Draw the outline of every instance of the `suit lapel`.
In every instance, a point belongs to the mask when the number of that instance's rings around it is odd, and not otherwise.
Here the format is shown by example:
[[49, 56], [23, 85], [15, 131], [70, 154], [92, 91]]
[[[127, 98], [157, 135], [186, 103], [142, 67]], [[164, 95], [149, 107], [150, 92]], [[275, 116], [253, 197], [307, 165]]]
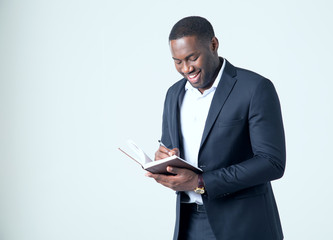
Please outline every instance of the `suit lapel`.
[[237, 81], [235, 77], [236, 75], [236, 71], [234, 67], [229, 62], [225, 60], [226, 61], [226, 65], [220, 81], [213, 98], [211, 104], [209, 112], [207, 118], [200, 146], [202, 146], [204, 143], [223, 106], [225, 102], [233, 88], [236, 82]]
[[180, 107], [184, 97], [186, 80], [184, 80], [183, 84], [180, 84], [180, 86], [174, 94], [172, 104], [171, 113], [171, 117], [170, 122], [171, 120], [170, 128], [171, 126], [172, 139], [172, 143], [173, 147], [175, 147], [179, 148], [180, 146], [179, 142], [181, 134], [180, 121]]

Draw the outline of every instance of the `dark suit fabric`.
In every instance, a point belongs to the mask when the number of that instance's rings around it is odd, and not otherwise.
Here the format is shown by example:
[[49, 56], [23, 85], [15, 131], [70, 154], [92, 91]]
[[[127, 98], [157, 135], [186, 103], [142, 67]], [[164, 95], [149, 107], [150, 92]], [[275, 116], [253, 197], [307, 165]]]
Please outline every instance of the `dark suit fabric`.
[[[198, 155], [198, 166], [204, 170], [203, 176], [207, 194], [203, 195], [203, 202], [205, 206], [210, 224], [217, 239], [222, 240], [272, 240], [283, 239], [282, 231], [279, 216], [270, 181], [282, 177], [285, 166], [285, 146], [284, 133], [279, 100], [273, 84], [267, 79], [253, 72], [235, 67], [226, 60], [226, 65], [219, 84], [214, 95], [207, 118]], [[185, 91], [186, 80], [182, 79], [169, 88], [166, 96], [163, 115], [162, 140], [169, 148], [178, 147], [183, 156], [180, 121], [180, 107]], [[174, 239], [177, 239], [179, 227], [180, 199], [184, 193], [177, 192], [177, 214]]]

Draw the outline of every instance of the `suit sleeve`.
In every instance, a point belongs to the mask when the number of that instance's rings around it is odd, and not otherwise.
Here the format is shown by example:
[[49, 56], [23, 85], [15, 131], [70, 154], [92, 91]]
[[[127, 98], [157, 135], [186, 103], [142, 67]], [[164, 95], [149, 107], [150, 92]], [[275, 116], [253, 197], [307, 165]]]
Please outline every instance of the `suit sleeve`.
[[227, 167], [203, 173], [203, 176], [209, 198], [216, 198], [225, 196], [243, 189], [249, 188], [261, 184], [263, 184], [283, 176], [286, 158], [285, 153], [285, 139], [279, 100], [273, 84], [268, 79], [263, 79], [258, 85], [254, 91], [249, 104], [248, 127], [253, 157]]

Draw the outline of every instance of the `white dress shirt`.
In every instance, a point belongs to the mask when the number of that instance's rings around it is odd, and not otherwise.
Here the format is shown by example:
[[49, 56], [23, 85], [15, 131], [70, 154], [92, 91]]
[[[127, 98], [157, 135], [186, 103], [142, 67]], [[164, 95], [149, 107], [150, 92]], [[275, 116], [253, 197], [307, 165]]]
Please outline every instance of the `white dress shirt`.
[[[180, 112], [181, 128], [184, 151], [184, 156], [185, 160], [189, 162], [195, 166], [198, 166], [198, 155], [203, 132], [205, 126], [206, 120], [215, 91], [220, 81], [223, 71], [225, 67], [225, 60], [223, 60], [222, 66], [211, 88], [207, 89], [202, 93], [197, 89], [192, 86], [189, 82], [186, 83], [185, 88], [185, 93], [183, 101], [181, 107]], [[193, 191], [188, 191], [186, 192], [190, 199], [189, 203], [203, 204], [201, 196]]]

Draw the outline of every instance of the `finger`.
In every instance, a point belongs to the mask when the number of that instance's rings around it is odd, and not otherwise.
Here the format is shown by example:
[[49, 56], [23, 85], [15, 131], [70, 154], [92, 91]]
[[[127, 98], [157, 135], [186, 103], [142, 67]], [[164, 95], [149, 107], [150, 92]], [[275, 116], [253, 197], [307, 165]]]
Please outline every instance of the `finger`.
[[169, 157], [170, 156], [169, 153], [169, 149], [166, 148], [162, 146], [161, 145], [157, 151], [156, 150], [155, 156], [155, 160], [158, 160]]
[[179, 149], [177, 148], [172, 148], [174, 149], [170, 150], [168, 154], [170, 155], [168, 156], [173, 156], [174, 155], [179, 156]]
[[165, 181], [164, 176], [163, 174], [155, 174], [148, 172], [145, 174], [145, 176], [155, 179], [155, 181], [160, 182], [158, 183], [163, 182]]
[[146, 172], [145, 175], [147, 177], [151, 177], [152, 179], [153, 175], [153, 174], [149, 172]]
[[181, 168], [171, 167], [173, 166], [168, 166], [167, 169], [167, 171], [173, 174], [177, 174], [176, 175], [180, 173], [182, 170]]
[[167, 154], [170, 152], [170, 149], [167, 148], [163, 146], [160, 146], [159, 149], [160, 152]]
[[145, 175], [146, 176], [152, 178], [154, 178], [156, 180], [160, 178], [160, 174], [154, 174], [150, 172], [146, 172]]
[[169, 155], [164, 153], [158, 152], [156, 152], [155, 156], [155, 160], [158, 160], [163, 159], [169, 157]]
[[176, 155], [176, 152], [172, 150], [171, 149], [168, 153], [168, 156], [171, 156]]

